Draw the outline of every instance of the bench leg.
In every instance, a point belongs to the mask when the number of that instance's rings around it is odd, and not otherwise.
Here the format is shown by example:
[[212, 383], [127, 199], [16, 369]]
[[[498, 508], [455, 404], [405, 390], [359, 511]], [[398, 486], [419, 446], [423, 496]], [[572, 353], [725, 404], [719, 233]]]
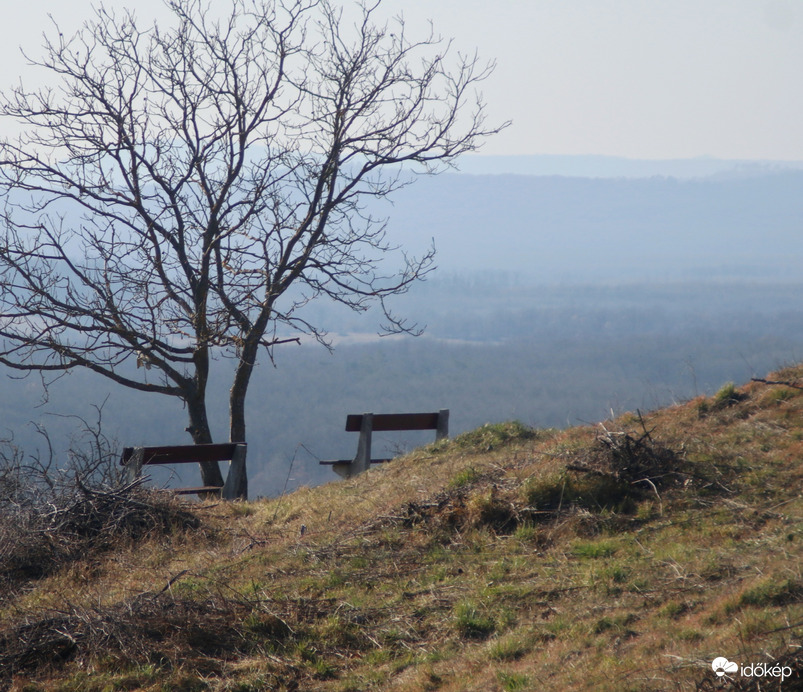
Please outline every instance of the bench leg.
[[349, 464], [336, 465], [332, 468], [337, 474], [346, 479], [351, 478], [362, 473], [370, 468], [371, 460], [371, 448], [373, 417], [373, 413], [364, 413], [362, 419], [360, 434], [357, 453], [353, 461]]
[[357, 453], [353, 463], [355, 475], [366, 471], [370, 468], [373, 419], [373, 413], [365, 413], [363, 416]]
[[144, 449], [141, 447], [137, 447], [128, 461], [126, 465], [126, 483], [132, 483], [140, 477], [144, 459]]
[[243, 487], [247, 489], [246, 466], [246, 454], [247, 448], [245, 444], [237, 444], [231, 460], [229, 469], [222, 492], [222, 497], [226, 500], [247, 499], [247, 494], [243, 497], [241, 492]]
[[436, 433], [436, 441], [444, 439], [448, 439], [449, 419], [449, 409], [441, 409], [439, 412]]

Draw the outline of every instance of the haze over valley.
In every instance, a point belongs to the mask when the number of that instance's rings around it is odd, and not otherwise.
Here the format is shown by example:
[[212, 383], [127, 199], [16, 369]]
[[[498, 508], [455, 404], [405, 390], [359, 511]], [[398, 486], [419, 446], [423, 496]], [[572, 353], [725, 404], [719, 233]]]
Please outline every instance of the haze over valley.
[[[380, 315], [356, 314], [320, 301], [309, 304], [307, 318], [329, 330], [334, 354], [309, 340], [276, 348], [274, 369], [265, 355], [249, 392], [249, 472], [253, 495], [273, 495], [303, 484], [316, 484], [336, 478], [318, 459], [353, 457], [357, 436], [343, 431], [347, 413], [450, 409], [452, 434], [490, 422], [514, 419], [542, 428], [597, 421], [632, 408], [648, 409], [713, 391], [728, 380], [742, 381], [803, 357], [803, 315], [799, 269], [803, 255], [803, 172], [790, 165], [751, 167], [707, 160], [711, 176], [679, 178], [661, 174], [661, 162], [630, 162], [630, 172], [648, 170], [649, 177], [592, 176], [609, 164], [624, 174], [621, 161], [592, 158], [570, 162], [589, 176], [450, 173], [416, 182], [379, 211], [389, 216], [389, 238], [415, 253], [436, 242], [438, 270], [393, 303], [394, 311], [426, 327], [423, 337], [375, 337]], [[77, 420], [50, 414], [94, 415], [93, 404], [103, 403], [103, 431], [123, 445], [189, 442], [184, 411], [172, 400], [120, 389], [89, 373], [74, 373], [54, 383], [44, 405], [38, 377], [4, 383], [3, 426], [25, 449], [43, 445], [28, 420], [41, 422], [61, 445], [78, 428]], [[377, 434], [374, 453], [384, 455], [430, 441], [431, 434]], [[209, 412], [217, 439], [226, 439], [226, 384], [223, 376], [214, 383]], [[157, 477], [157, 482], [194, 483], [189, 474], [184, 478]], [[501, 171], [523, 165], [511, 157]], [[670, 161], [668, 174], [681, 165]]]

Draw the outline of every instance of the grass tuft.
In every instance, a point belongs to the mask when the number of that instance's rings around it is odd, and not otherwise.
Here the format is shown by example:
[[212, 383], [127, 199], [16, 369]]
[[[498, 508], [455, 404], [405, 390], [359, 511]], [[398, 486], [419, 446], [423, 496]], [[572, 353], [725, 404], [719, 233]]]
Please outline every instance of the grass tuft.
[[459, 602], [455, 608], [454, 613], [454, 625], [461, 637], [468, 639], [484, 639], [491, 635], [496, 629], [496, 622], [486, 614], [475, 604], [471, 602]]
[[[490, 452], [512, 443], [533, 440], [539, 436], [539, 432], [517, 421], [503, 423], [487, 424], [475, 430], [458, 435], [450, 445], [466, 452], [475, 454]], [[542, 435], [549, 434], [547, 430]]]

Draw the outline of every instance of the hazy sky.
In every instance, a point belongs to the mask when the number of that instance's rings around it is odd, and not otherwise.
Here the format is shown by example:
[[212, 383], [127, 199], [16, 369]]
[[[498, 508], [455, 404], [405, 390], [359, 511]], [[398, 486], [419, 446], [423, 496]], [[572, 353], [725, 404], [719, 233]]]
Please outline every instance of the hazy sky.
[[[483, 89], [492, 119], [513, 119], [512, 127], [486, 144], [483, 154], [600, 154], [642, 158], [685, 158], [709, 155], [721, 158], [803, 160], [803, 0], [384, 0], [387, 9], [403, 12], [412, 27], [431, 18], [438, 32], [454, 38], [458, 47], [478, 50], [483, 57], [497, 60], [497, 71]], [[49, 12], [68, 30], [90, 14], [90, 0], [25, 0], [0, 27], [0, 85], [12, 84], [25, 69], [18, 46], [22, 45], [36, 55]], [[134, 5], [143, 20], [163, 13], [160, 0], [105, 0], [108, 6]]]

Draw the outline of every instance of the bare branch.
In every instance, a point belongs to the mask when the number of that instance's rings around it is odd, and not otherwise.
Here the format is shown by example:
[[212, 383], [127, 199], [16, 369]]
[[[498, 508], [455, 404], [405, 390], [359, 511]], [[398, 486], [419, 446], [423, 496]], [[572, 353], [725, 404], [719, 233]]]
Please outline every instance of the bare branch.
[[367, 211], [369, 201], [387, 197], [422, 173], [437, 173], [506, 125], [488, 126], [477, 87], [494, 69], [475, 55], [462, 55], [431, 31], [415, 39], [402, 19], [377, 23], [380, 2], [346, 5], [328, 0], [230, 0], [225, 7], [198, 0], [166, 0], [172, 23], [142, 27], [132, 13], [98, 8], [82, 30], [68, 38], [56, 29], [33, 64], [56, 80], [56, 86], [30, 91], [20, 86], [0, 97], [0, 116], [23, 125], [19, 138], [0, 142], [0, 189], [4, 235], [0, 248], [0, 361], [16, 369], [55, 372], [84, 367], [127, 387], [179, 397], [186, 403], [194, 441], [211, 442], [204, 401], [213, 353], [231, 357], [237, 364], [231, 394], [231, 441], [245, 441], [244, 401], [258, 351], [296, 340], [299, 330], [327, 344], [324, 332], [303, 316], [308, 301], [324, 296], [359, 312], [378, 302], [386, 317], [385, 331], [418, 333], [418, 328], [393, 315], [387, 301], [433, 270], [434, 249], [412, 258], [386, 239], [386, 225]]

